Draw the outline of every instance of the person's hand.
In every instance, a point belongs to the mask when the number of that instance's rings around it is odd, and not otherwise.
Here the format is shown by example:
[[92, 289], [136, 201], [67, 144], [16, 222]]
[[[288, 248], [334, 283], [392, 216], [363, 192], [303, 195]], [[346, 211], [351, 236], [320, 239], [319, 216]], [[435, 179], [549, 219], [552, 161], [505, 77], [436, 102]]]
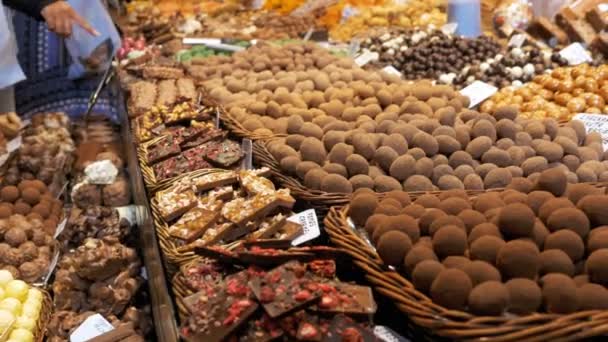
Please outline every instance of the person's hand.
[[80, 26], [92, 35], [97, 36], [100, 34], [84, 19], [65, 1], [57, 1], [48, 5], [42, 9], [41, 14], [45, 20], [50, 30], [64, 37], [69, 37], [72, 33], [72, 26], [75, 24]]

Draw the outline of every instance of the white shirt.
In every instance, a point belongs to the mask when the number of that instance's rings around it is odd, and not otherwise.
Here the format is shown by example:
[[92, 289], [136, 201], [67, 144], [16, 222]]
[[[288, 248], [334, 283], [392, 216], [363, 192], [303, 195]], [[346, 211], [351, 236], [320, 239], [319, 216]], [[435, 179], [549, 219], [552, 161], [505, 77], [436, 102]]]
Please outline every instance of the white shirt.
[[15, 39], [12, 21], [12, 11], [4, 6], [0, 0], [0, 90], [10, 86], [26, 78], [17, 60], [17, 44]]

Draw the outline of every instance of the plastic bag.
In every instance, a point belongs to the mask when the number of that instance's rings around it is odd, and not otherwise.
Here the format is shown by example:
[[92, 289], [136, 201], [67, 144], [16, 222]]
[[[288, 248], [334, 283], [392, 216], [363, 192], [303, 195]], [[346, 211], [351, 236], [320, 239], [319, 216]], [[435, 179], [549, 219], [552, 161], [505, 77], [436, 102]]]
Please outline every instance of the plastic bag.
[[12, 13], [2, 5], [2, 1], [0, 0], [0, 52], [0, 74], [0, 89], [1, 89], [11, 86], [26, 78], [17, 60], [17, 46], [12, 28]]
[[72, 35], [66, 39], [66, 46], [72, 59], [68, 74], [69, 79], [75, 79], [102, 73], [109, 67], [113, 57], [121, 45], [120, 36], [109, 14], [103, 4], [100, 0], [68, 0], [68, 2], [75, 10], [78, 14], [90, 23], [92, 27], [101, 34], [98, 36], [93, 36], [78, 25], [73, 26]]

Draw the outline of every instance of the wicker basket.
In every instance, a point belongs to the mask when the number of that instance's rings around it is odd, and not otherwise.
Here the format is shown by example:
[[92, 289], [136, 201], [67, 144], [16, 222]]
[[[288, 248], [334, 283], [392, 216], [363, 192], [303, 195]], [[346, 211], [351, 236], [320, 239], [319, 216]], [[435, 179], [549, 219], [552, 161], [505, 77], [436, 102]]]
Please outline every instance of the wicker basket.
[[185, 298], [195, 293], [187, 285], [181, 271], [174, 276], [172, 283], [172, 287], [178, 311], [178, 317], [182, 322], [189, 316], [189, 312], [184, 303], [184, 298]]
[[36, 323], [36, 327], [34, 333], [34, 340], [40, 342], [44, 340], [47, 325], [50, 321], [53, 309], [52, 299], [49, 293], [43, 289], [37, 288], [43, 293], [42, 306], [40, 311], [40, 315]]
[[351, 256], [354, 264], [361, 268], [366, 274], [366, 278], [374, 287], [376, 291], [392, 300], [400, 311], [404, 312], [413, 323], [424, 328], [432, 334], [452, 339], [474, 341], [572, 341], [608, 334], [608, 311], [597, 310], [580, 312], [567, 315], [537, 313], [526, 316], [479, 317], [466, 312], [447, 309], [434, 303], [427, 296], [415, 289], [411, 282], [400, 274], [387, 268], [378, 255], [348, 224], [348, 206], [342, 208], [332, 207], [324, 222], [326, 231], [332, 242]]
[[226, 111], [222, 110], [220, 115], [220, 119], [222, 123], [227, 127], [230, 132], [239, 137], [244, 138], [248, 138], [255, 141], [260, 140], [265, 140], [274, 138], [279, 137], [283, 137], [287, 134], [270, 134], [272, 135], [254, 133], [245, 128], [237, 119]]

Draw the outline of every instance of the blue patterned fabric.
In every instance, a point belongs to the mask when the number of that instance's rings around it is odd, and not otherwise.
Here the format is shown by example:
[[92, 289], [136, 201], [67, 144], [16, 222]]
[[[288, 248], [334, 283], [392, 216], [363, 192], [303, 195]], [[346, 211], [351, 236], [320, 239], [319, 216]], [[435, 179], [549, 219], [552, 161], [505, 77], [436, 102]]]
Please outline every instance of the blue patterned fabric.
[[[21, 13], [17, 13], [14, 18], [15, 30], [19, 47], [18, 59], [27, 77], [26, 81], [18, 83], [15, 88], [17, 113], [26, 117], [35, 113], [47, 111], [63, 111], [73, 118], [81, 116], [86, 110], [88, 99], [99, 82], [99, 78], [74, 81], [68, 80], [67, 75], [69, 64], [68, 55], [60, 38], [54, 34], [48, 31], [46, 24], [37, 21]], [[117, 107], [116, 102], [117, 96], [113, 96], [106, 90], [99, 98], [93, 113], [105, 115], [117, 122]]]

